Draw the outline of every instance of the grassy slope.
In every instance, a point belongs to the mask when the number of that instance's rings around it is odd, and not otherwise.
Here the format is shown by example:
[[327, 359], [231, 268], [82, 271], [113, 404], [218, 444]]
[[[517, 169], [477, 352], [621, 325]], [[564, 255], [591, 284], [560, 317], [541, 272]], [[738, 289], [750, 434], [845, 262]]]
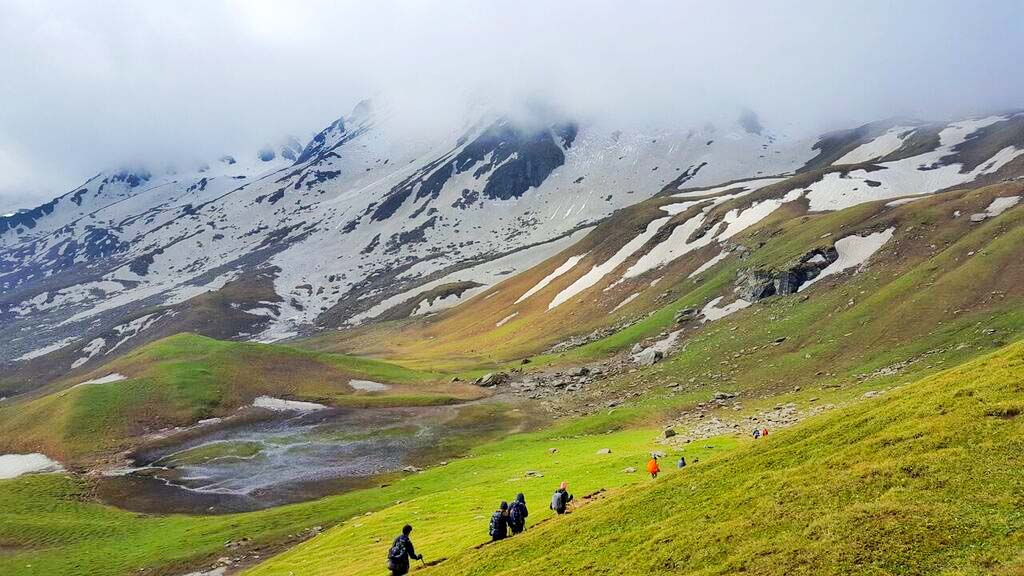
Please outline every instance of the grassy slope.
[[[461, 536], [466, 526], [481, 528], [485, 522], [472, 514], [486, 512], [485, 504], [468, 509], [458, 493], [457, 506], [438, 509], [434, 503], [417, 499], [382, 515], [392, 532], [410, 517], [415, 520], [417, 548], [432, 558], [450, 558], [425, 574], [734, 574], [1020, 574], [1024, 569], [1024, 403], [1024, 344], [1018, 343], [984, 358], [833, 413], [826, 414], [757, 442], [747, 441], [736, 450], [628, 490], [527, 531], [526, 535], [479, 550], [453, 551], [480, 539]], [[340, 527], [264, 564], [249, 574], [356, 574], [377, 571], [387, 544], [377, 516], [359, 526]], [[475, 495], [471, 480], [465, 490]], [[527, 452], [535, 460], [545, 456]]]
[[[413, 517], [424, 532], [419, 540], [435, 549], [455, 551], [485, 539], [486, 522], [475, 517], [486, 514], [501, 499], [511, 499], [518, 490], [524, 492], [541, 517], [552, 484], [566, 478], [579, 495], [603, 487], [612, 488], [642, 481], [641, 475], [620, 472], [626, 466], [640, 467], [656, 436], [656, 430], [623, 430], [609, 434], [604, 431], [616, 427], [614, 417], [591, 417], [589, 426], [601, 432], [578, 436], [578, 425], [516, 436], [476, 449], [466, 458], [399, 479], [386, 487], [348, 493], [311, 502], [244, 514], [199, 517], [179, 515], [167, 516], [136, 514], [90, 502], [88, 481], [59, 475], [28, 476], [0, 482], [0, 573], [14, 575], [86, 574], [95, 575], [130, 574], [144, 568], [151, 573], [172, 574], [225, 555], [224, 541], [250, 537], [257, 546], [277, 541], [304, 528], [350, 520], [333, 532], [346, 538], [345, 546], [360, 553], [339, 554], [332, 547], [330, 562], [345, 574], [375, 573], [380, 571], [378, 538], [388, 538], [399, 520]], [[696, 451], [700, 456], [734, 446], [734, 440], [707, 442], [716, 448]], [[545, 478], [524, 479], [523, 472], [530, 469], [544, 472]], [[599, 448], [612, 448], [612, 455], [596, 455]], [[555, 456], [546, 452], [549, 446], [560, 447]], [[366, 511], [383, 510], [365, 517]]]
[[[170, 337], [140, 348], [101, 367], [81, 380], [117, 373], [130, 377], [123, 381], [74, 387], [74, 382], [57, 383], [46, 396], [3, 405], [0, 409], [0, 451], [40, 451], [64, 461], [124, 449], [133, 437], [168, 426], [187, 425], [204, 418], [227, 415], [262, 394], [291, 397], [334, 404], [431, 404], [473, 394], [472, 389], [436, 384], [437, 375], [418, 372], [379, 361], [313, 352], [288, 347], [220, 341], [189, 334]], [[354, 377], [390, 383], [394, 386], [385, 394], [358, 393], [346, 384]]]
[[[510, 279], [457, 308], [426, 319], [386, 323], [353, 332], [326, 335], [301, 344], [314, 349], [374, 353], [400, 364], [419, 367], [435, 366], [472, 372], [506, 366], [524, 356], [535, 355], [562, 339], [641, 314], [652, 313], [624, 331], [558, 356], [534, 357], [534, 367], [554, 362], [574, 363], [602, 358], [671, 327], [676, 310], [701, 306], [716, 295], [728, 294], [740, 268], [781, 269], [816, 247], [826, 247], [842, 236], [896, 227], [896, 237], [871, 259], [870, 282], [848, 282], [848, 274], [824, 281], [807, 293], [814, 299], [853, 298], [861, 317], [897, 328], [885, 344], [924, 337], [944, 320], [969, 311], [997, 311], [1005, 305], [1017, 306], [1024, 297], [1024, 266], [1015, 249], [1024, 234], [1024, 212], [1018, 209], [979, 225], [951, 215], [958, 211], [965, 215], [984, 210], [993, 197], [1023, 193], [1024, 185], [1018, 182], [935, 195], [903, 206], [887, 207], [884, 202], [865, 204], [835, 213], [809, 214], [797, 203], [788, 204], [739, 237], [743, 244], [756, 248], [744, 261], [731, 256], [694, 281], [688, 274], [719, 251], [713, 246], [683, 256], [667, 266], [604, 291], [622, 272], [609, 274], [591, 290], [551, 311], [546, 302], [594, 264], [603, 260], [646, 218], [652, 217], [648, 210], [624, 215], [630, 217], [613, 232], [591, 234], [581, 244], [527, 272]], [[517, 305], [514, 300], [572, 255], [586, 251], [589, 257], [536, 295]], [[826, 308], [813, 300], [804, 308], [805, 320], [827, 326], [838, 305]], [[640, 296], [617, 312], [608, 312], [632, 292]], [[898, 306], [910, 322], [900, 321], [900, 316], [874, 314]], [[659, 198], [637, 206], [646, 208], [671, 201]], [[499, 328], [494, 325], [514, 312], [519, 314]], [[857, 327], [852, 316], [843, 334]], [[653, 288], [649, 282], [658, 277], [664, 279]], [[781, 300], [798, 300], [795, 295]]]

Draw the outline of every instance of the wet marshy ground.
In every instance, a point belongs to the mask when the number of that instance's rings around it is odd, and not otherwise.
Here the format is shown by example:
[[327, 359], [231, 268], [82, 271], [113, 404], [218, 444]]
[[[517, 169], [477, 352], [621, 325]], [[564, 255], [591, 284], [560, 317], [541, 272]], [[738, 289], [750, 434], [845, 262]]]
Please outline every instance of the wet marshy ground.
[[304, 412], [282, 412], [268, 419], [241, 421], [189, 434], [134, 453], [134, 468], [109, 474], [98, 485], [99, 498], [126, 509], [151, 512], [219, 513], [259, 509], [375, 485], [403, 472], [406, 466], [423, 467], [457, 455], [473, 442], [518, 428], [521, 419], [511, 415], [507, 406], [493, 403], [472, 403], [459, 406], [339, 409]]

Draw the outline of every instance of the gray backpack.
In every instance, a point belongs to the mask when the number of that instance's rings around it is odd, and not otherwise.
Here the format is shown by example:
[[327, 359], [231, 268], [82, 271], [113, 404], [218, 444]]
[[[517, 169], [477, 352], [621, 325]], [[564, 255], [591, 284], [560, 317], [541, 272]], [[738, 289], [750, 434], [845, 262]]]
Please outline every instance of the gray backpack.
[[550, 508], [555, 511], [565, 511], [565, 505], [563, 495], [564, 493], [560, 491], [555, 491], [552, 497], [551, 501]]

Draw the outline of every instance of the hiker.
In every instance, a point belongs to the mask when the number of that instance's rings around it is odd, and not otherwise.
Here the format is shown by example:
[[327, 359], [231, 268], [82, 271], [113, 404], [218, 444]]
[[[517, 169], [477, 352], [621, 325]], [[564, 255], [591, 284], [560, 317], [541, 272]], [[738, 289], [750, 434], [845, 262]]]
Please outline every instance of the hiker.
[[528, 517], [528, 510], [525, 502], [525, 498], [523, 494], [519, 493], [514, 500], [509, 509], [509, 519], [508, 523], [511, 530], [512, 535], [518, 534], [524, 531], [527, 517]]
[[656, 479], [659, 472], [660, 472], [660, 468], [657, 461], [658, 459], [657, 455], [653, 455], [651, 460], [649, 460], [646, 467], [648, 472], [650, 473], [652, 479]]
[[759, 429], [755, 429], [753, 432], [753, 437], [755, 440], [759, 439], [761, 435], [761, 431]]
[[567, 482], [563, 481], [560, 485], [559, 489], [556, 490], [552, 496], [550, 507], [555, 512], [560, 515], [565, 513], [569, 502], [573, 501], [573, 495], [567, 492]]
[[764, 428], [761, 433], [762, 438], [767, 436], [769, 432], [767, 428]]
[[422, 560], [424, 556], [416, 554], [412, 543], [409, 536], [412, 530], [411, 525], [405, 525], [400, 536], [396, 537], [388, 553], [388, 568], [391, 572], [392, 576], [399, 576], [407, 574], [410, 568], [410, 559]]
[[508, 537], [509, 520], [508, 503], [502, 500], [498, 510], [493, 513], [489, 525], [489, 534], [492, 538], [492, 542], [504, 539]]
[[677, 468], [681, 469], [685, 467], [686, 465], [685, 455], [680, 455], [680, 457], [677, 463]]

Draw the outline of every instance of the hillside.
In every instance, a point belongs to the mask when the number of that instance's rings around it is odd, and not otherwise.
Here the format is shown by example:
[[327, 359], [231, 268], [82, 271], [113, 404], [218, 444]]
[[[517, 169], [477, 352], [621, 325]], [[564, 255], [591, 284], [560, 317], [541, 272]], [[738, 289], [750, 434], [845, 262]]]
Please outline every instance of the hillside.
[[[411, 519], [417, 548], [431, 560], [448, 559], [423, 574], [547, 574], [570, 573], [633, 574], [670, 573], [840, 574], [855, 573], [1014, 574], [1024, 568], [1020, 506], [1024, 482], [1018, 474], [1024, 453], [1021, 394], [1024, 375], [1024, 345], [1017, 343], [986, 357], [911, 384], [891, 388], [878, 398], [865, 400], [757, 441], [745, 440], [735, 450], [708, 458], [700, 448], [684, 451], [701, 462], [625, 489], [616, 490], [560, 519], [543, 509], [548, 492], [541, 488], [529, 492], [532, 529], [511, 540], [472, 551], [467, 545], [484, 541], [488, 506], [520, 489], [516, 484], [474, 482], [457, 487], [458, 496], [430, 495], [401, 504], [392, 511], [347, 523], [246, 573], [251, 574], [375, 574], [386, 543], [377, 542]], [[544, 487], [548, 490], [561, 478], [568, 478], [578, 495], [611, 485], [596, 473], [629, 463], [626, 459], [582, 471], [560, 464], [596, 447], [568, 442], [554, 458], [540, 451], [519, 451], [523, 467], [535, 467], [553, 476]]]
[[[651, 573], [883, 573], [1020, 571], [1017, 494], [1019, 386], [1024, 328], [1024, 150], [1021, 114], [1004, 114], [937, 124], [887, 121], [829, 134], [781, 159], [779, 171], [749, 170], [750, 150], [769, 136], [739, 134], [716, 170], [687, 169], [671, 179], [648, 167], [711, 144], [618, 134], [553, 121], [532, 133], [492, 118], [453, 143], [403, 151], [401, 166], [375, 157], [395, 145], [364, 108], [331, 125], [288, 164], [187, 210], [165, 205], [116, 227], [122, 247], [99, 258], [58, 262], [48, 256], [71, 250], [78, 226], [147, 204], [142, 178], [79, 196], [86, 213], [48, 211], [5, 232], [15, 256], [0, 308], [10, 327], [0, 398], [0, 456], [39, 453], [67, 470], [0, 481], [0, 573], [181, 574], [201, 568], [258, 574], [374, 574], [396, 526], [414, 520], [416, 545], [436, 561], [435, 573]], [[522, 490], [539, 520], [552, 487], [564, 478], [580, 498], [578, 510], [509, 543], [478, 548], [491, 507]], [[694, 465], [651, 482], [639, 470], [652, 451], [686, 455]], [[609, 192], [600, 208], [556, 210], [597, 190]], [[567, 179], [585, 168], [589, 191], [559, 196]], [[624, 176], [608, 166], [608, 150], [636, 155]], [[472, 231], [473, 242], [451, 243], [457, 226]], [[771, 427], [771, 437], [754, 443], [751, 428]], [[969, 506], [952, 506], [966, 494], [978, 495]], [[508, 549], [524, 561], [509, 566]]]
[[[0, 406], [0, 452], [41, 452], [65, 462], [78, 463], [99, 457], [110, 456], [139, 442], [145, 436], [174, 427], [190, 426], [201, 420], [231, 416], [263, 395], [339, 406], [388, 405], [450, 403], [482, 395], [470, 387], [438, 383], [436, 375], [417, 372], [381, 362], [332, 354], [313, 353], [284, 346], [226, 342], [184, 333], [152, 343], [114, 360], [79, 379], [64, 380], [39, 393], [38, 398]], [[353, 387], [349, 382], [360, 379], [388, 384], [386, 391], [368, 392]]]

